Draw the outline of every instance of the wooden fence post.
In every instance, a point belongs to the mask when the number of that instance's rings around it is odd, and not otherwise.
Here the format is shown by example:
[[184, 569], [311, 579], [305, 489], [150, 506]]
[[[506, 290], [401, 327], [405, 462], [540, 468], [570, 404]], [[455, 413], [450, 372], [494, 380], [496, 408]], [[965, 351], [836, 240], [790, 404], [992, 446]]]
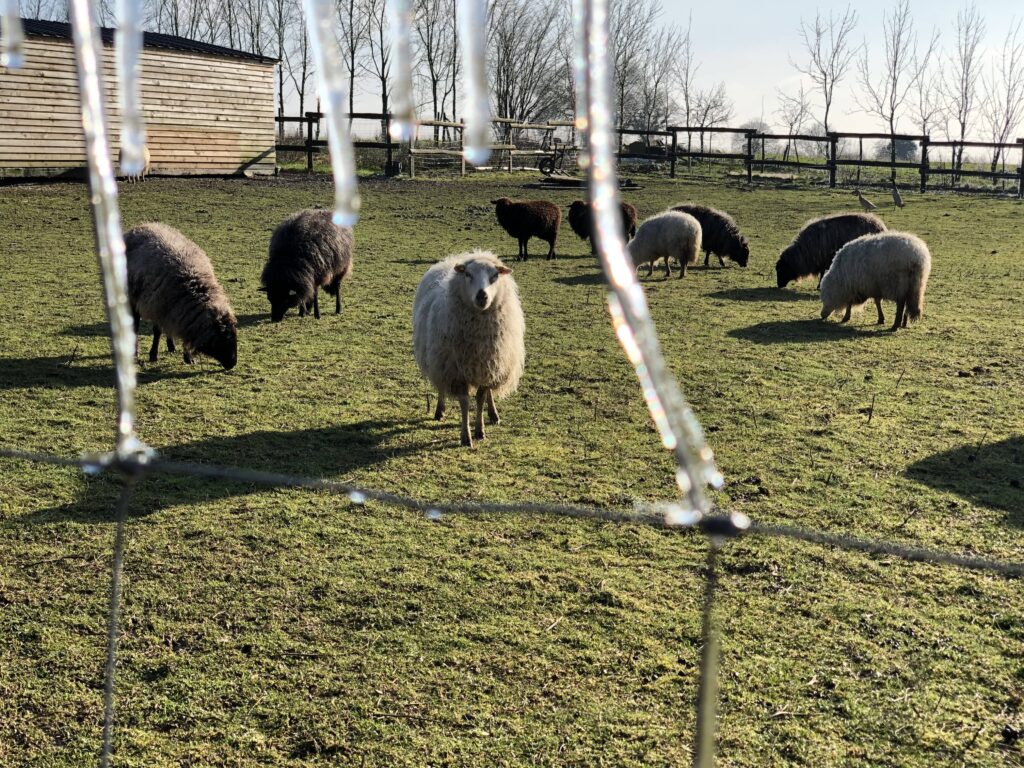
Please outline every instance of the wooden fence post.
[[677, 160], [676, 155], [678, 146], [677, 135], [677, 131], [672, 131], [671, 144], [670, 178], [676, 178], [676, 162]]
[[927, 135], [922, 137], [921, 146], [920, 184], [920, 191], [922, 194], [926, 192], [928, 178], [929, 164], [928, 146], [931, 138]]
[[1024, 138], [1018, 138], [1016, 142], [1020, 145], [1021, 153], [1021, 162], [1018, 168], [1018, 184], [1017, 195], [1018, 199], [1024, 198]]
[[838, 137], [833, 133], [828, 134], [829, 140], [829, 156], [828, 160], [829, 176], [829, 182], [830, 188], [836, 188], [837, 165]]
[[314, 166], [313, 155], [314, 151], [313, 142], [313, 121], [307, 112], [305, 116], [307, 129], [306, 142], [307, 166], [307, 172], [312, 172]]
[[386, 142], [384, 175], [387, 177], [394, 175], [393, 151], [392, 146], [391, 129], [391, 113], [386, 113], [384, 123], [384, 141]]
[[749, 131], [747, 134], [747, 151], [745, 161], [747, 176], [747, 183], [752, 184], [753, 149], [754, 133]]

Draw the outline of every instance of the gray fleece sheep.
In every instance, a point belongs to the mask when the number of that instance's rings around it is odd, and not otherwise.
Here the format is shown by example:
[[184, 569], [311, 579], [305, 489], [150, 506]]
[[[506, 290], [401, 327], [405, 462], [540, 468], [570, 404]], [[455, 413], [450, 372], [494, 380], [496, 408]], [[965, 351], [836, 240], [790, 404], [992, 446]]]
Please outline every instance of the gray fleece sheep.
[[311, 308], [316, 319], [320, 318], [318, 292], [321, 287], [336, 298], [336, 314], [340, 314], [342, 306], [341, 293], [342, 280], [351, 274], [354, 245], [353, 231], [349, 228], [339, 227], [332, 222], [332, 211], [308, 209], [293, 214], [278, 225], [271, 238], [268, 257], [261, 276], [261, 291], [266, 293], [271, 305], [271, 321], [279, 322], [291, 307], [298, 307], [300, 316], [306, 316]]
[[882, 299], [896, 301], [896, 316], [892, 330], [907, 326], [908, 320], [915, 320], [921, 317], [924, 305], [925, 291], [931, 267], [931, 258], [926, 244], [912, 233], [886, 232], [859, 237], [840, 249], [821, 281], [822, 319], [826, 319], [837, 310], [845, 308], [844, 323], [850, 318], [851, 310], [863, 304], [869, 299], [874, 299], [878, 312], [878, 324], [885, 323], [880, 304]]
[[150, 361], [157, 361], [161, 332], [167, 335], [167, 351], [174, 352], [174, 338], [182, 341], [185, 363], [191, 363], [195, 352], [214, 357], [226, 369], [232, 369], [237, 361], [237, 322], [224, 292], [216, 279], [209, 258], [197, 245], [174, 228], [158, 223], [150, 223], [131, 229], [125, 234], [128, 274], [128, 296], [137, 332], [141, 318], [148, 319], [154, 324], [154, 337], [149, 356]]
[[847, 243], [859, 236], [887, 231], [884, 222], [875, 215], [866, 213], [844, 213], [831, 215], [808, 221], [798, 233], [790, 245], [783, 250], [776, 265], [778, 288], [785, 287], [789, 282], [813, 275], [822, 275], [829, 267], [836, 252]]
[[525, 353], [524, 339], [525, 325], [516, 284], [509, 269], [491, 252], [476, 251], [449, 257], [431, 267], [422, 278], [415, 295], [413, 311], [413, 341], [416, 362], [421, 372], [438, 391], [438, 402], [434, 417], [439, 420], [444, 416], [446, 395], [458, 397], [461, 410], [461, 444], [472, 447], [469, 427], [469, 396], [476, 394], [476, 420], [473, 435], [477, 440], [485, 437], [482, 412], [485, 401], [491, 425], [500, 423], [494, 400], [515, 391], [524, 369]]
[[706, 254], [704, 264], [707, 268], [711, 253], [716, 254], [721, 266], [725, 265], [723, 257], [727, 256], [742, 267], [746, 267], [749, 260], [749, 244], [736, 223], [728, 213], [705, 205], [694, 203], [684, 203], [671, 209], [692, 215], [700, 223], [702, 232], [702, 246]]
[[673, 256], [679, 260], [680, 267], [679, 278], [684, 278], [687, 265], [692, 265], [696, 263], [701, 247], [702, 233], [700, 224], [692, 215], [675, 211], [666, 211], [644, 221], [638, 228], [635, 236], [626, 247], [635, 265], [648, 264], [647, 277], [653, 273], [653, 264], [659, 259], [665, 259], [665, 278], [671, 275], [669, 261]]
[[555, 250], [561, 218], [561, 212], [558, 206], [551, 202], [542, 200], [516, 201], [504, 197], [491, 201], [495, 206], [496, 216], [499, 224], [507, 233], [518, 241], [518, 259], [525, 261], [528, 257], [528, 240], [534, 236], [549, 243], [548, 260], [555, 258]]

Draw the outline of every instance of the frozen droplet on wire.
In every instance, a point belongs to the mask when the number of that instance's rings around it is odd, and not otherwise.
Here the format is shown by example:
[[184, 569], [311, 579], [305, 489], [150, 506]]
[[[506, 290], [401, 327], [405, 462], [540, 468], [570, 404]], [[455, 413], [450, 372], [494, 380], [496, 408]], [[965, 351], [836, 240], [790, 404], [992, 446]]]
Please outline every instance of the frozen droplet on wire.
[[348, 494], [348, 498], [353, 504], [362, 505], [366, 503], [367, 499], [366, 494], [358, 490], [351, 490]]
[[0, 35], [0, 67], [15, 69], [22, 68], [24, 61], [24, 32], [20, 16], [19, 0], [0, 0], [0, 9], [2, 13]]
[[664, 525], [671, 527], [690, 527], [697, 524], [700, 520], [702, 516], [699, 512], [685, 508], [678, 504], [669, 504], [664, 511]]
[[467, 161], [478, 166], [486, 163], [490, 155], [490, 115], [486, 68], [487, 0], [458, 0], [459, 39], [462, 47], [464, 82], [464, 155]]
[[391, 0], [392, 36], [392, 45], [394, 65], [393, 100], [393, 118], [390, 124], [391, 138], [397, 141], [407, 141], [411, 139], [415, 121], [415, 113], [413, 97], [413, 77], [411, 31], [413, 22], [413, 9], [412, 0]]
[[117, 15], [118, 25], [115, 42], [115, 54], [118, 82], [118, 98], [121, 122], [120, 139], [120, 171], [123, 175], [135, 176], [143, 174], [145, 163], [144, 155], [146, 139], [145, 125], [142, 114], [141, 91], [141, 55], [143, 43], [142, 10], [142, 0], [117, 0]]
[[351, 227], [357, 222], [360, 204], [354, 152], [346, 113], [348, 97], [345, 66], [340, 47], [334, 31], [335, 9], [334, 0], [303, 0], [311, 47], [316, 67], [316, 76], [323, 114], [327, 129], [330, 158], [335, 187], [334, 213], [331, 220], [338, 226]]
[[434, 508], [426, 509], [425, 516], [428, 521], [437, 522], [442, 520], [443, 516], [442, 512], [438, 509]]

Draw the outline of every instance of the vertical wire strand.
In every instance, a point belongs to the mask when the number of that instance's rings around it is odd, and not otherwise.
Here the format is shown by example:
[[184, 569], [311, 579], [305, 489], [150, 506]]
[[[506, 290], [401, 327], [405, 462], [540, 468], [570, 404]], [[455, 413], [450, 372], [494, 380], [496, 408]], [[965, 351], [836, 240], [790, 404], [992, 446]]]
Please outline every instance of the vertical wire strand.
[[709, 537], [703, 600], [702, 623], [702, 647], [696, 710], [693, 768], [713, 768], [715, 760], [719, 679], [719, 642], [714, 614], [717, 583], [717, 557], [721, 544], [717, 537]]
[[334, 28], [335, 5], [333, 0], [303, 0], [308, 32], [316, 66], [316, 74], [322, 109], [327, 125], [329, 149], [335, 188], [335, 198], [333, 220], [337, 226], [351, 227], [357, 222], [360, 205], [354, 151], [349, 127], [346, 123], [347, 89], [343, 59]]
[[391, 137], [397, 141], [407, 141], [411, 139], [416, 120], [413, 92], [412, 47], [413, 0], [391, 0], [393, 39], [393, 52], [395, 67], [395, 77], [393, 85], [393, 99], [395, 119], [391, 123]]
[[677, 485], [690, 510], [703, 515], [712, 507], [705, 493], [705, 486], [721, 487], [723, 480], [715, 465], [712, 451], [706, 443], [700, 426], [664, 361], [643, 290], [636, 278], [635, 269], [626, 249], [622, 230], [613, 136], [614, 105], [610, 64], [608, 0], [585, 0], [583, 22], [586, 80], [588, 142], [589, 146], [588, 185], [599, 255], [611, 289], [608, 300], [615, 332], [640, 381], [646, 403], [666, 448], [674, 453], [678, 467], [676, 474]]
[[0, 10], [2, 10], [2, 30], [0, 30], [0, 67], [15, 69], [22, 68], [24, 61], [24, 32], [20, 16], [19, 0], [0, 0]]
[[111, 580], [108, 615], [107, 654], [104, 684], [104, 718], [101, 759], [101, 768], [108, 768], [113, 751], [114, 699], [116, 676], [116, 662], [119, 637], [119, 618], [122, 590], [122, 578], [125, 543], [125, 533], [127, 513], [131, 493], [135, 483], [135, 477], [127, 476], [120, 495], [116, 511], [116, 524], [111, 573]]
[[477, 166], [484, 164], [490, 156], [490, 114], [486, 67], [487, 0], [459, 0], [458, 7], [459, 40], [462, 46], [464, 79], [464, 108], [465, 124], [463, 132], [465, 159]]
[[93, 26], [88, 0], [71, 0], [69, 9], [76, 56], [83, 130], [85, 137], [90, 197], [98, 257], [102, 274], [106, 310], [111, 330], [111, 341], [118, 393], [117, 452], [122, 456], [146, 450], [135, 435], [135, 391], [136, 387], [135, 354], [136, 339], [127, 294], [127, 271], [125, 249], [118, 206], [118, 195], [109, 151], [110, 147], [100, 73], [102, 48]]
[[133, 177], [143, 173], [145, 164], [144, 155], [146, 140], [146, 131], [142, 111], [141, 88], [141, 56], [143, 43], [142, 10], [142, 0], [117, 0], [117, 26], [115, 46], [115, 53], [118, 82], [118, 101], [121, 120], [120, 135], [120, 173]]
[[588, 78], [586, 28], [586, 0], [572, 0], [573, 42], [573, 71], [575, 87], [574, 123], [576, 134], [576, 144], [580, 147], [577, 162], [580, 168], [587, 169], [589, 165], [589, 154], [584, 145], [584, 137], [589, 133], [588, 110], [589, 100], [587, 82]]

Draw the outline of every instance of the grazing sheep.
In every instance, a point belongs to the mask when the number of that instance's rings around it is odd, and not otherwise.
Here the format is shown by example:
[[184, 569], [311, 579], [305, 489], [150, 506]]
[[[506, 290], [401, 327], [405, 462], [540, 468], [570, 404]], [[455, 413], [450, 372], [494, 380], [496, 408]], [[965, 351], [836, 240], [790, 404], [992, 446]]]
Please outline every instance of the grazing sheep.
[[[139, 181], [145, 181], [146, 177], [150, 172], [151, 168], [151, 158], [148, 146], [143, 146], [143, 168], [141, 174], [130, 176], [124, 176], [129, 183]], [[119, 169], [123, 164], [123, 149], [119, 149], [118, 158], [118, 163]]]
[[836, 252], [848, 242], [863, 235], [885, 232], [887, 227], [877, 216], [864, 213], [841, 213], [810, 220], [804, 225], [790, 244], [782, 251], [776, 265], [777, 283], [779, 288], [785, 287], [789, 282], [813, 275], [821, 276], [827, 271]]
[[533, 236], [545, 241], [549, 244], [548, 260], [555, 258], [555, 249], [561, 217], [560, 208], [552, 202], [540, 200], [524, 201], [513, 201], [506, 197], [490, 201], [496, 206], [496, 214], [498, 222], [507, 233], [518, 241], [519, 248], [518, 259], [525, 261], [528, 257], [528, 240]]
[[860, 237], [848, 243], [839, 250], [831, 266], [821, 280], [822, 320], [826, 319], [835, 311], [845, 307], [844, 323], [850, 318], [851, 310], [863, 304], [869, 299], [874, 299], [878, 313], [878, 325], [885, 322], [880, 303], [882, 299], [896, 301], [896, 316], [892, 330], [907, 326], [909, 320], [917, 320], [923, 312], [925, 292], [931, 266], [931, 258], [926, 244], [914, 234], [898, 232], [885, 232]]
[[440, 420], [444, 417], [446, 395], [458, 397], [461, 410], [461, 444], [472, 447], [469, 429], [469, 397], [475, 393], [477, 409], [473, 438], [485, 438], [482, 411], [485, 401], [491, 425], [500, 421], [493, 401], [515, 391], [523, 371], [525, 356], [524, 338], [525, 326], [516, 283], [510, 275], [512, 271], [492, 253], [480, 250], [447, 257], [431, 267], [420, 282], [415, 295], [413, 313], [413, 340], [416, 362], [421, 372], [438, 391], [435, 419]]
[[[572, 231], [582, 240], [589, 240], [591, 247], [591, 253], [596, 254], [596, 242], [593, 231], [591, 208], [587, 202], [580, 200], [576, 200], [569, 206], [568, 219]], [[636, 234], [638, 215], [636, 207], [629, 203], [621, 202], [620, 205], [622, 213], [624, 238], [627, 242]]]
[[695, 264], [701, 248], [702, 233], [700, 223], [691, 215], [676, 211], [666, 211], [644, 221], [638, 228], [635, 236], [628, 245], [627, 249], [635, 266], [646, 263], [648, 267], [647, 276], [652, 275], [654, 263], [662, 257], [665, 261], [665, 278], [671, 275], [669, 261], [672, 256], [678, 258], [680, 265], [679, 279], [684, 278], [686, 271], [686, 266]]
[[749, 259], [749, 244], [730, 215], [720, 210], [700, 204], [686, 203], [674, 207], [672, 210], [688, 214], [694, 217], [700, 224], [702, 232], [702, 246], [706, 255], [704, 263], [706, 268], [709, 264], [709, 260], [712, 253], [716, 254], [721, 266], [725, 265], [723, 257], [727, 256], [742, 267], [746, 267]]
[[351, 273], [354, 244], [353, 233], [350, 228], [338, 227], [332, 222], [332, 211], [307, 209], [292, 215], [279, 224], [271, 238], [268, 258], [262, 273], [260, 290], [266, 293], [271, 305], [271, 321], [279, 322], [291, 307], [298, 307], [300, 316], [307, 316], [311, 307], [316, 320], [320, 318], [318, 292], [321, 287], [336, 298], [336, 314], [341, 314], [341, 282]]
[[128, 275], [128, 296], [137, 333], [141, 318], [149, 319], [154, 325], [154, 335], [149, 357], [151, 363], [157, 360], [161, 332], [166, 334], [168, 352], [175, 352], [174, 338], [182, 341], [185, 362], [191, 364], [195, 353], [210, 355], [229, 371], [237, 363], [237, 322], [226, 295], [216, 279], [209, 259], [202, 249], [174, 228], [158, 223], [148, 223], [125, 232]]

